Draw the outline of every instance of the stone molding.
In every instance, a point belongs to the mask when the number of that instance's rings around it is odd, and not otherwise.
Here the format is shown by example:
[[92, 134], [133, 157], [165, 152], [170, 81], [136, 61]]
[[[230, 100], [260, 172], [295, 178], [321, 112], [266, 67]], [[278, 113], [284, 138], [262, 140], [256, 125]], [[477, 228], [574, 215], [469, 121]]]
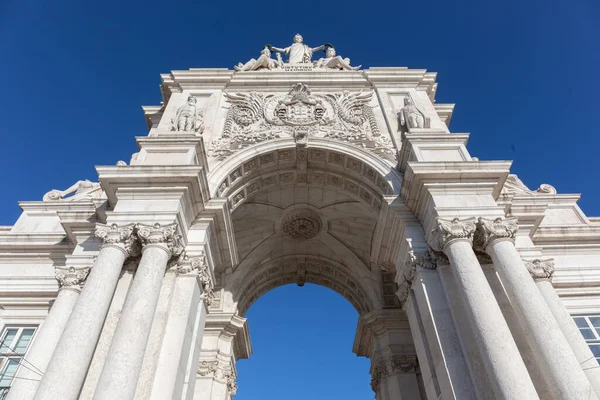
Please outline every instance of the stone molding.
[[514, 243], [518, 226], [516, 217], [504, 218], [499, 217], [494, 219], [490, 219], [482, 217], [478, 218], [477, 231], [475, 242], [475, 247], [484, 251], [488, 248], [489, 245], [498, 240], [509, 240]]
[[110, 225], [97, 223], [96, 226], [95, 236], [103, 240], [103, 244], [102, 247], [107, 246], [117, 247], [125, 253], [127, 257], [138, 255], [140, 250], [135, 232], [136, 228], [136, 224], [129, 224], [120, 226], [114, 223]]
[[371, 383], [371, 387], [374, 392], [377, 393], [380, 387], [381, 379], [386, 378], [398, 373], [415, 373], [418, 368], [418, 360], [416, 356], [394, 356], [387, 360], [378, 362], [373, 369]]
[[433, 235], [430, 245], [437, 251], [443, 251], [450, 243], [460, 240], [464, 240], [469, 241], [472, 245], [473, 241], [476, 228], [476, 218], [469, 218], [461, 220], [458, 218], [454, 218], [451, 220], [437, 218], [437, 228], [432, 231]]
[[527, 261], [524, 260], [525, 265], [532, 277], [536, 280], [547, 280], [552, 281], [555, 270], [554, 259], [548, 259], [544, 260], [536, 259], [535, 260]]
[[55, 267], [55, 277], [58, 282], [60, 290], [64, 289], [73, 290], [79, 292], [83, 286], [88, 276], [90, 271], [90, 267], [76, 269], [75, 267], [72, 266], [68, 267]]

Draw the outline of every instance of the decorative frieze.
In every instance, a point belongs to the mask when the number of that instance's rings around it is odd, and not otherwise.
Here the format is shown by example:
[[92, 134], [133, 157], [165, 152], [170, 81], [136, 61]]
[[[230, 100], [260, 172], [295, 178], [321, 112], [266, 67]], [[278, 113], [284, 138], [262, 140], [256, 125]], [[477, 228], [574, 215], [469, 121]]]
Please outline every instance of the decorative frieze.
[[85, 282], [90, 271], [90, 267], [75, 269], [77, 268], [70, 266], [72, 267], [56, 267], [55, 272], [55, 277], [59, 284], [60, 289], [69, 289], [79, 291], [82, 287]]
[[554, 259], [539, 260], [541, 259], [537, 259], [530, 261], [524, 261], [526, 267], [530, 273], [532, 277], [536, 280], [552, 280], [555, 270], [554, 263]]
[[115, 223], [108, 225], [97, 223], [96, 226], [95, 236], [103, 240], [103, 246], [114, 246], [118, 247], [122, 250], [129, 256], [135, 256], [139, 254], [140, 249], [136, 234], [135, 233], [135, 224], [130, 224], [119, 226]]
[[478, 220], [478, 228], [475, 243], [475, 247], [479, 250], [485, 251], [489, 244], [497, 240], [509, 240], [514, 242], [518, 226], [516, 217], [508, 218], [503, 218], [499, 217], [494, 219], [489, 219], [481, 217]]

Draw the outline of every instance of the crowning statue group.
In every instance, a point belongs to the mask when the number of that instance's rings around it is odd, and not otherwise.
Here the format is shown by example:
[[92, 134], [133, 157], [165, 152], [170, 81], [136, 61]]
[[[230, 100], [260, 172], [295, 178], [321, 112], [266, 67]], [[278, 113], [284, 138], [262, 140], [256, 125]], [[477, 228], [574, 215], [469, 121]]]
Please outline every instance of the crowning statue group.
[[[233, 68], [237, 71], [252, 71], [262, 69], [271, 69], [282, 68], [284, 64], [280, 53], [285, 53], [288, 57], [287, 64], [307, 64], [312, 63], [315, 68], [335, 69], [344, 70], [358, 70], [361, 66], [351, 67], [349, 58], [343, 58], [337, 55], [334, 47], [329, 43], [313, 48], [303, 43], [303, 38], [300, 34], [296, 34], [293, 40], [293, 44], [284, 48], [279, 48], [266, 44], [262, 51], [258, 59], [252, 59], [244, 64], [240, 63]], [[323, 49], [326, 53], [326, 57], [316, 61], [312, 61], [313, 52]], [[272, 59], [271, 55], [273, 51], [277, 52], [277, 60]]]

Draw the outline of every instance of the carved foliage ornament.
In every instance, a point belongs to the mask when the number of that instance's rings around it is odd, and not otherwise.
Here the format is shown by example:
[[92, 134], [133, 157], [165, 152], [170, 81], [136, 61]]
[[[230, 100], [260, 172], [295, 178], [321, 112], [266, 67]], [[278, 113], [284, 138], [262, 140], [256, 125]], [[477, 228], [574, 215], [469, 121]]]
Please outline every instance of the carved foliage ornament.
[[209, 266], [206, 260], [205, 254], [202, 254], [196, 257], [190, 258], [184, 251], [179, 257], [174, 267], [175, 267], [178, 274], [197, 274], [199, 280], [203, 289], [203, 297], [208, 307], [211, 305], [215, 297], [213, 290], [214, 288], [214, 284], [209, 271]]
[[136, 235], [134, 234], [135, 224], [130, 224], [119, 226], [116, 224], [107, 225], [98, 223], [96, 226], [95, 236], [103, 240], [103, 245], [105, 246], [109, 245], [118, 247], [125, 251], [128, 256], [136, 256], [139, 252], [139, 246]]
[[219, 369], [219, 363], [218, 359], [213, 361], [201, 361], [198, 365], [197, 371], [197, 375], [202, 377], [206, 377], [220, 380], [226, 383], [228, 392], [232, 396], [236, 394], [238, 387], [236, 383], [236, 374], [231, 366], [223, 366]]
[[410, 288], [415, 277], [417, 268], [430, 269], [437, 269], [437, 264], [431, 254], [431, 251], [426, 251], [422, 253], [415, 253], [412, 249], [409, 253], [409, 257], [405, 264], [403, 271], [403, 280], [399, 286], [397, 294], [402, 303], [406, 302], [410, 293]]
[[358, 93], [312, 94], [308, 86], [297, 82], [286, 95], [269, 95], [253, 92], [224, 93], [225, 97], [230, 104], [222, 136], [212, 141], [209, 146], [208, 156], [220, 160], [247, 146], [267, 140], [279, 138], [294, 138], [301, 146], [311, 137], [329, 138], [346, 141], [368, 149], [384, 157], [393, 158], [394, 150], [390, 139], [380, 134], [373, 112], [369, 104], [374, 92]]
[[532, 277], [536, 280], [552, 280], [555, 270], [554, 263], [554, 259], [541, 260], [537, 259], [532, 261], [525, 261], [525, 264]]
[[84, 283], [90, 271], [90, 268], [83, 268], [77, 269], [73, 267], [69, 267], [63, 268], [58, 266], [55, 271], [55, 277], [57, 280], [61, 289], [64, 288], [80, 290]]
[[152, 224], [154, 225], [137, 224], [137, 234], [141, 241], [143, 246], [152, 245], [160, 245], [167, 249], [173, 256], [178, 256], [184, 251], [180, 240], [182, 235], [176, 234], [177, 224], [172, 224], [163, 226], [159, 223]]
[[497, 240], [509, 240], [514, 241], [518, 228], [517, 219], [516, 217], [503, 219], [499, 217], [494, 219], [489, 219], [480, 217], [478, 220], [478, 234], [474, 245], [479, 249], [485, 250], [489, 244]]
[[391, 376], [397, 373], [412, 373], [416, 372], [418, 365], [417, 357], [413, 356], [397, 356], [385, 361], [377, 363], [374, 368], [372, 374], [371, 386], [374, 392], [377, 393], [380, 385], [381, 379]]
[[321, 220], [317, 214], [309, 210], [302, 210], [302, 211], [291, 214], [284, 219], [282, 223], [282, 231], [289, 237], [296, 240], [306, 240], [315, 237], [321, 229]]
[[458, 240], [467, 240], [472, 242], [476, 228], [475, 218], [471, 218], [463, 220], [456, 218], [449, 220], [437, 218], [438, 228], [432, 231], [433, 235], [432, 246], [435, 250], [440, 251], [444, 249], [444, 247], [453, 241]]

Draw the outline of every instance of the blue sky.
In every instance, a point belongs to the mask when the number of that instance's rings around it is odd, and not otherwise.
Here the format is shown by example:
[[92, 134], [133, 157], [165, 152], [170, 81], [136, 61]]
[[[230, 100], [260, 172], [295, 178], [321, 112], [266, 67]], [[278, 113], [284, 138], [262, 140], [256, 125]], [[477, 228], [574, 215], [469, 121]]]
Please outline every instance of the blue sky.
[[[600, 60], [600, 4], [597, 0], [455, 1], [324, 2], [136, 1], [54, 1], [4, 0], [0, 2], [0, 75], [4, 80], [0, 106], [2, 146], [0, 160], [0, 225], [13, 225], [20, 212], [16, 201], [39, 200], [50, 188], [64, 189], [80, 179], [96, 180], [94, 165], [114, 165], [118, 159], [128, 160], [137, 149], [134, 137], [147, 134], [140, 106], [160, 103], [159, 74], [192, 67], [228, 67], [257, 56], [264, 43], [287, 47], [296, 31], [302, 33], [308, 45], [332, 42], [340, 54], [366, 66], [405, 66], [438, 72], [438, 103], [457, 103], [451, 126], [453, 133], [470, 132], [469, 151], [482, 160], [514, 159], [513, 170], [533, 190], [543, 183], [553, 184], [560, 193], [584, 193], [580, 205], [588, 215], [600, 215], [600, 194], [598, 158], [598, 100]], [[239, 363], [239, 399], [371, 399], [366, 361], [350, 353], [357, 316], [351, 306], [335, 293], [308, 285], [304, 288], [284, 287], [264, 295], [248, 312], [255, 353], [251, 360]], [[333, 338], [335, 346], [325, 358], [317, 353], [324, 342]], [[292, 335], [283, 343], [279, 335]]]

